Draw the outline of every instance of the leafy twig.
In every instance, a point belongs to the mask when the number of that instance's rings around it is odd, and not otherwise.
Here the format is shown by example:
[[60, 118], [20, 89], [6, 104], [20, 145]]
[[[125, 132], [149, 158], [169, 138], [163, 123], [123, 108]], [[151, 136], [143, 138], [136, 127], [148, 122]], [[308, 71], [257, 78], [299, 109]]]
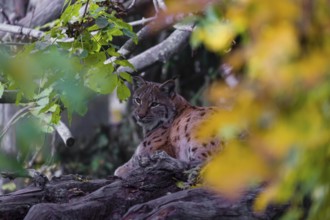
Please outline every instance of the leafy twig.
[[[132, 53], [136, 47], [137, 46], [132, 39], [127, 40], [124, 45], [117, 51], [122, 57], [126, 57]], [[151, 26], [150, 25], [146, 25], [148, 26], [145, 26], [136, 34], [138, 39], [138, 42], [141, 42], [146, 36], [150, 34], [151, 30]], [[117, 57], [111, 57], [105, 61], [104, 64], [112, 63], [113, 62], [119, 58]]]

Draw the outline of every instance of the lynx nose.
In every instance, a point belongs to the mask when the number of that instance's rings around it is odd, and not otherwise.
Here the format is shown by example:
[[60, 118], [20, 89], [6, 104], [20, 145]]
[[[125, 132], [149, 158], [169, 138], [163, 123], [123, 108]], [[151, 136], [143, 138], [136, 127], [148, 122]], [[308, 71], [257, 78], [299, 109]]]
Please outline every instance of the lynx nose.
[[145, 118], [146, 114], [137, 114], [137, 119], [140, 120], [144, 118]]

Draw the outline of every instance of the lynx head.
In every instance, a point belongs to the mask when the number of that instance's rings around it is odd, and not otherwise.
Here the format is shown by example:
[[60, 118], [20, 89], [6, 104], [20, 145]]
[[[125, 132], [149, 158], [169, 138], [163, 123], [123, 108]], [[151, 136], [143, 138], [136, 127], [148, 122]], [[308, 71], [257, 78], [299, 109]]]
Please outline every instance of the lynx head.
[[172, 120], [174, 116], [176, 111], [175, 106], [174, 99], [176, 95], [175, 90], [175, 84], [174, 80], [169, 80], [161, 84], [152, 82], [146, 81], [140, 77], [134, 77], [134, 83], [133, 106], [133, 116], [136, 120], [139, 125], [143, 127], [146, 132], [150, 131]]

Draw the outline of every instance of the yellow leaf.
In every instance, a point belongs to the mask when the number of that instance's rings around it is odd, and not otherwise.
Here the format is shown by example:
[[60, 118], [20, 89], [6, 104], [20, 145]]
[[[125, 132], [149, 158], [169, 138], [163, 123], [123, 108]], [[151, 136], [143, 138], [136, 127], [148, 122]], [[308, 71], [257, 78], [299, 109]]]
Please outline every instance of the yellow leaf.
[[211, 24], [210, 24], [206, 27], [201, 27], [197, 28], [194, 34], [196, 36], [193, 36], [203, 42], [208, 49], [215, 52], [223, 52], [229, 49], [233, 40], [235, 36], [235, 33], [231, 23], [216, 21]]
[[252, 184], [254, 184], [263, 180], [267, 179], [270, 173], [270, 169], [263, 159], [258, 155], [254, 153], [251, 149], [237, 141], [231, 141], [225, 149], [213, 158], [211, 162], [206, 165], [202, 172], [202, 175], [204, 179], [204, 184], [221, 193], [231, 198], [237, 198], [242, 192], [245, 189]]
[[271, 185], [264, 189], [257, 197], [254, 203], [254, 205], [253, 207], [255, 211], [260, 212], [264, 210], [270, 202], [273, 202], [277, 194], [279, 193], [278, 190], [279, 189], [277, 185]]

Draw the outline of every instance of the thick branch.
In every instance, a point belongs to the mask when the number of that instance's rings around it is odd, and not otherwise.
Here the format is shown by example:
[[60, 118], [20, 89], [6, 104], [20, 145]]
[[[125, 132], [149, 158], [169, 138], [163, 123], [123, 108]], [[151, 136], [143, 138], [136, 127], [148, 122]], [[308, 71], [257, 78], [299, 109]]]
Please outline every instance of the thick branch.
[[65, 0], [42, 0], [44, 1], [39, 1], [33, 13], [33, 11], [28, 12], [27, 15], [18, 22], [19, 25], [34, 27], [44, 25], [44, 24], [54, 20], [59, 17], [64, 9], [64, 4]]
[[[0, 30], [5, 32], [6, 33], [0, 32], [0, 38], [2, 38], [8, 32], [16, 34], [22, 34], [30, 36], [38, 38], [42, 37], [41, 32], [31, 29], [23, 29], [23, 34], [20, 30], [22, 25], [24, 28], [30, 27], [34, 27], [43, 25], [48, 22], [52, 21], [60, 16], [62, 12], [62, 9], [64, 9], [64, 1], [66, 0], [44, 0], [42, 1], [38, 1], [35, 9], [27, 13], [27, 15], [23, 18], [17, 22], [18, 25], [14, 27], [7, 27], [2, 26], [2, 30], [0, 28]], [[8, 31], [8, 28], [11, 30], [13, 31]], [[17, 29], [18, 26], [18, 31]]]

